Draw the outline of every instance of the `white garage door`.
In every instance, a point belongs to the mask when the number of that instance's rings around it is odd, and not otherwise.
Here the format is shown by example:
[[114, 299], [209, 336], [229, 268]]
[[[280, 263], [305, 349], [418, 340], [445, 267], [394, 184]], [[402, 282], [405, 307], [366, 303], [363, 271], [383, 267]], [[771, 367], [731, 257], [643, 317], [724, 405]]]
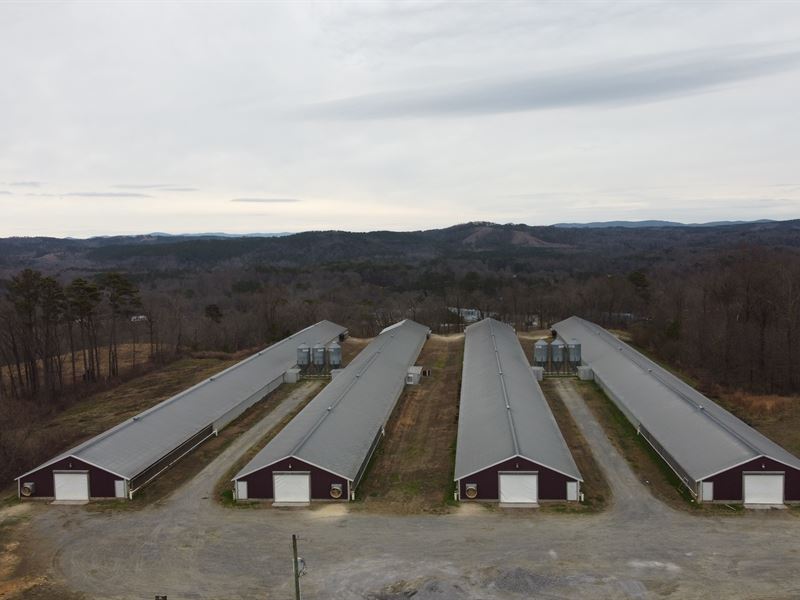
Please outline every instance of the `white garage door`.
[[307, 473], [276, 473], [274, 476], [274, 501], [278, 503], [306, 503], [310, 502], [310, 475]]
[[525, 503], [529, 504], [538, 502], [538, 478], [536, 474], [500, 474], [500, 503]]
[[744, 482], [744, 504], [783, 504], [784, 500], [784, 478], [783, 474], [743, 474]]
[[71, 501], [78, 500], [89, 500], [89, 482], [88, 473], [84, 472], [54, 472], [54, 494], [56, 500], [67, 500]]

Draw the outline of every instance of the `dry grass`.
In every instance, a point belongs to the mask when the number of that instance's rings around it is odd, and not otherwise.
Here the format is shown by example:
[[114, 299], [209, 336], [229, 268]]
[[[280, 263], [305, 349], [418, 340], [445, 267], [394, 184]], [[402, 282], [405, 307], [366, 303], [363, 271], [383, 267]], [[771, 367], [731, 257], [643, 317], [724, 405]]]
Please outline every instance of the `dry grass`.
[[584, 478], [581, 489], [584, 495], [584, 503], [565, 503], [557, 505], [543, 504], [542, 508], [553, 510], [576, 512], [597, 512], [606, 509], [612, 492], [609, 485], [595, 459], [588, 443], [566, 407], [557, 394], [553, 389], [553, 379], [542, 381], [542, 390], [579, 470]]
[[357, 338], [349, 337], [341, 344], [342, 348], [342, 356], [343, 366], [345, 366], [351, 362], [372, 340], [371, 338]]
[[800, 455], [800, 404], [800, 397], [796, 396], [763, 395], [749, 394], [739, 391], [731, 393], [722, 394], [716, 399], [719, 404], [766, 436], [786, 449], [796, 455]]
[[357, 491], [359, 501], [353, 508], [398, 513], [445, 512], [452, 499], [454, 486], [453, 475], [464, 334], [446, 335], [433, 335], [423, 349], [416, 363], [432, 369], [432, 374], [416, 386], [407, 386], [386, 429], [386, 436], [373, 457], [365, 477]]

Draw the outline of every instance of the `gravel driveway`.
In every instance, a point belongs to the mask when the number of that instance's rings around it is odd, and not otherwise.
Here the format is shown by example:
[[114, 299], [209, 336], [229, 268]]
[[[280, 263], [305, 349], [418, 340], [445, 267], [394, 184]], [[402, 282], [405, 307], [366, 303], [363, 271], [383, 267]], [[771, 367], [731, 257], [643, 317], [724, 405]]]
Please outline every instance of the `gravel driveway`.
[[302, 580], [305, 598], [337, 598], [414, 599], [542, 598], [547, 599], [602, 598], [800, 598], [800, 580], [795, 572], [800, 564], [800, 520], [788, 511], [760, 511], [728, 517], [700, 517], [672, 510], [655, 500], [639, 482], [610, 442], [570, 381], [562, 381], [556, 388], [589, 442], [612, 487], [614, 499], [609, 510], [597, 515], [542, 514], [533, 509], [489, 509], [475, 505], [465, 506], [449, 515], [393, 516], [351, 510], [345, 505], [321, 505], [310, 509], [225, 509], [208, 498], [216, 481], [246, 448], [303, 399], [303, 392], [294, 393], [248, 433], [241, 437], [195, 478], [165, 501], [138, 511], [90, 512], [80, 507], [38, 506], [27, 533], [38, 552], [51, 556], [52, 576], [94, 599], [148, 599], [166, 593], [170, 600], [292, 598], [290, 534], [297, 533], [309, 573]]

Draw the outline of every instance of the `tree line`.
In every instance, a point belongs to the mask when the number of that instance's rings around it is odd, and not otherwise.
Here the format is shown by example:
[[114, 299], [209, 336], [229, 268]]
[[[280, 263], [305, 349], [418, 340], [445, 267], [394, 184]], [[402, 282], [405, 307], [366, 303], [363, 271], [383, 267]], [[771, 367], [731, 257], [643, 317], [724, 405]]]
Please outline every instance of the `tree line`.
[[0, 378], [0, 398], [53, 400], [63, 393], [76, 390], [81, 383], [95, 383], [110, 380], [120, 375], [120, 340], [132, 342], [132, 368], [136, 367], [139, 332], [144, 324], [146, 340], [146, 360], [156, 359], [160, 350], [156, 343], [156, 330], [152, 317], [144, 306], [137, 286], [126, 276], [117, 272], [104, 273], [91, 280], [79, 277], [64, 285], [54, 278], [27, 268], [7, 282], [5, 299], [0, 303], [0, 361], [3, 365]]

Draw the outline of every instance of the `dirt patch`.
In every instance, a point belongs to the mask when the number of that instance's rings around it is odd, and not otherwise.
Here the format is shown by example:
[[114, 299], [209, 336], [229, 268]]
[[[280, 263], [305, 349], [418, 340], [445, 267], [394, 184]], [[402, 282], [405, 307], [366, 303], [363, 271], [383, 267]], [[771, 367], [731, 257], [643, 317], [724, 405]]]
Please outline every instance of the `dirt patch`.
[[456, 438], [464, 335], [432, 335], [423, 349], [417, 363], [431, 369], [431, 374], [417, 386], [407, 386], [386, 429], [386, 436], [373, 457], [366, 476], [357, 491], [358, 502], [353, 508], [402, 513], [445, 512], [452, 501], [454, 459]]
[[20, 503], [7, 506], [0, 511], [0, 600], [39, 600], [50, 599], [78, 600], [84, 597], [69, 591], [42, 574], [46, 568], [41, 555], [35, 554], [27, 556], [19, 541], [25, 538], [28, 525], [28, 516], [34, 508], [29, 504]]
[[605, 509], [608, 505], [611, 494], [611, 489], [594, 457], [589, 445], [568, 410], [553, 389], [553, 380], [545, 379], [542, 383], [542, 390], [579, 470], [584, 478], [581, 488], [585, 500], [581, 503], [549, 504], [543, 504], [542, 509], [560, 512], [597, 512]]

